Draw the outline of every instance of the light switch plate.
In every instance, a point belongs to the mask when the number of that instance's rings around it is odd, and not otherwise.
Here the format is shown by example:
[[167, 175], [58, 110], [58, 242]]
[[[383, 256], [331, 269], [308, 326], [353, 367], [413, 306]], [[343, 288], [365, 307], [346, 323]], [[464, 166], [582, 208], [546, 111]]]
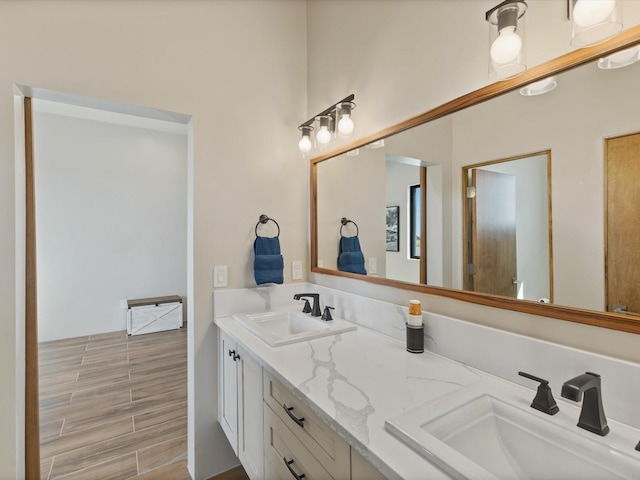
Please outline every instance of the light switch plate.
[[302, 278], [302, 262], [300, 261], [292, 261], [291, 267], [292, 269], [292, 280], [301, 280]]
[[214, 288], [222, 287], [226, 287], [228, 283], [227, 280], [227, 266], [226, 265], [222, 266], [214, 266], [214, 280], [213, 284]]
[[373, 274], [377, 273], [377, 258], [373, 257], [370, 257], [369, 260], [369, 273]]

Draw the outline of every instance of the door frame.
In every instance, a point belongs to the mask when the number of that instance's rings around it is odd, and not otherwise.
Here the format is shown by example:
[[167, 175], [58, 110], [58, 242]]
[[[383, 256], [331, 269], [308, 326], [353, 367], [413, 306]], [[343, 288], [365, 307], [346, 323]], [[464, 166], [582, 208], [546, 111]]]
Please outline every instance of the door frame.
[[25, 96], [23, 100], [24, 115], [25, 181], [25, 214], [26, 218], [25, 233], [26, 250], [25, 255], [25, 479], [30, 480], [40, 480], [40, 443], [39, 420], [39, 390], [37, 316], [37, 292], [35, 194], [33, 144], [33, 124], [32, 97]]
[[[16, 242], [26, 248], [23, 252], [16, 245], [16, 260], [19, 264], [24, 259], [24, 278], [20, 266], [16, 265], [16, 286], [24, 281], [24, 325], [21, 321], [22, 300], [18, 289], [16, 305], [16, 330], [24, 332], [24, 336], [16, 335], [18, 339], [24, 339], [23, 345], [16, 344], [19, 359], [24, 345], [24, 368], [16, 373], [17, 379], [24, 378], [24, 475], [26, 480], [40, 480], [39, 374], [38, 368], [36, 227], [33, 111], [32, 99], [39, 98], [62, 102], [60, 96], [68, 98], [69, 103], [84, 106], [88, 98], [29, 87], [24, 85], [15, 85], [14, 96], [16, 175]], [[193, 369], [194, 341], [193, 301], [194, 293], [193, 276], [194, 256], [192, 247], [194, 226], [192, 215], [193, 209], [193, 121], [190, 115], [164, 111], [176, 117], [172, 120], [187, 126], [187, 313], [187, 320], [191, 326], [187, 337], [188, 379]], [[191, 439], [193, 432], [188, 428], [188, 469], [191, 475], [195, 467], [192, 455], [193, 445]], [[91, 108], [109, 110], [108, 105], [124, 105], [117, 102], [90, 99], [95, 101]], [[155, 117], [157, 110], [144, 107], [135, 107], [143, 111], [148, 110], [150, 119]], [[145, 116], [139, 112], [122, 111], [127, 114]], [[188, 418], [189, 426], [193, 420], [190, 412]], [[16, 383], [19, 390], [22, 386], [19, 379]], [[188, 403], [193, 401], [188, 390]], [[18, 472], [22, 466], [17, 464]]]
[[630, 136], [640, 135], [640, 130], [627, 133], [610, 136], [603, 139], [603, 162], [604, 166], [603, 171], [604, 180], [603, 178], [604, 206], [604, 296], [605, 312], [613, 312], [613, 308], [609, 306], [609, 259], [608, 240], [609, 218], [608, 212], [609, 210], [609, 193], [608, 189], [609, 161], [608, 149], [609, 141]]
[[468, 242], [471, 234], [469, 223], [471, 219], [468, 206], [467, 189], [469, 186], [469, 172], [473, 169], [521, 159], [536, 156], [546, 155], [547, 159], [547, 173], [548, 237], [549, 261], [548, 271], [549, 271], [549, 298], [551, 303], [554, 303], [553, 264], [552, 206], [552, 180], [551, 161], [552, 157], [551, 150], [543, 150], [530, 153], [464, 166], [461, 171], [462, 222], [463, 241], [462, 242], [462, 268], [463, 290], [469, 291], [469, 285], [468, 266], [471, 262]]

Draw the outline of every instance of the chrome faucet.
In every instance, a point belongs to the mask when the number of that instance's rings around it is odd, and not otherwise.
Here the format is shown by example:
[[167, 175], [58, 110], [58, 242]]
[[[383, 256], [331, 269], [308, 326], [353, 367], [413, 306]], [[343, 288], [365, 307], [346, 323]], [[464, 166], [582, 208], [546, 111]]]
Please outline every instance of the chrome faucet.
[[[313, 298], [313, 305], [311, 309], [311, 316], [318, 317], [322, 315], [319, 303], [319, 293], [301, 293], [293, 295], [294, 300], [299, 300], [306, 297]], [[307, 302], [305, 306], [309, 303]]]
[[609, 429], [603, 408], [601, 396], [601, 379], [600, 375], [589, 372], [580, 375], [565, 382], [562, 387], [561, 396], [568, 399], [578, 402], [584, 393], [584, 398], [580, 416], [577, 426], [599, 435], [604, 436], [609, 433]]

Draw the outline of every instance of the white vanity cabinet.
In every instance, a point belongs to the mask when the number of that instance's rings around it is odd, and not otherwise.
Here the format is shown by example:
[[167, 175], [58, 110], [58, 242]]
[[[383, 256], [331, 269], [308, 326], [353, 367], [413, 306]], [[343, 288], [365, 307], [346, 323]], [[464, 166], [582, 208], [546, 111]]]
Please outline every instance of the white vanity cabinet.
[[293, 478], [348, 480], [380, 480], [385, 478], [378, 471], [353, 449], [325, 422], [312, 412], [308, 406], [296, 397], [266, 370], [263, 370], [265, 474], [266, 478], [273, 479], [289, 480]]
[[263, 451], [262, 366], [231, 338], [219, 330], [218, 354], [219, 368], [219, 422], [240, 461], [251, 480], [264, 480]]
[[385, 478], [308, 406], [271, 374], [240, 345], [223, 331], [219, 329], [218, 352], [219, 398], [219, 422], [244, 468], [251, 480], [291, 480], [298, 477], [307, 480], [329, 479], [340, 480], [381, 480]]
[[[345, 479], [350, 478], [350, 446], [331, 428], [268, 372], [264, 371], [265, 433], [265, 457], [273, 462], [285, 463], [283, 457], [288, 461], [294, 460], [294, 470], [297, 475], [305, 474], [305, 478], [324, 478]], [[285, 448], [291, 456], [284, 456]]]

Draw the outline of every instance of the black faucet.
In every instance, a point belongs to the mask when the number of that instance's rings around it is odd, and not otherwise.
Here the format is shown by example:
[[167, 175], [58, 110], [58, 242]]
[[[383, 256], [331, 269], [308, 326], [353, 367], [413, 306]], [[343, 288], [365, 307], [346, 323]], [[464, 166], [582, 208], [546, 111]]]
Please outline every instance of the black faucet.
[[332, 321], [333, 319], [330, 310], [334, 310], [334, 307], [329, 306], [325, 306], [324, 311], [322, 315], [321, 319], [327, 321]]
[[318, 317], [322, 315], [319, 303], [319, 293], [301, 293], [293, 295], [294, 300], [299, 300], [305, 297], [313, 298], [313, 305], [311, 311], [311, 316]]
[[540, 383], [538, 387], [536, 395], [531, 405], [531, 407], [549, 415], [554, 415], [558, 413], [559, 409], [552, 394], [551, 388], [548, 381], [521, 371], [517, 374], [526, 378], [536, 381]]
[[601, 396], [601, 379], [600, 375], [589, 372], [580, 375], [565, 382], [562, 387], [561, 396], [568, 399], [578, 402], [584, 392], [584, 398], [581, 412], [577, 426], [599, 435], [604, 436], [609, 433], [609, 429], [603, 408]]

